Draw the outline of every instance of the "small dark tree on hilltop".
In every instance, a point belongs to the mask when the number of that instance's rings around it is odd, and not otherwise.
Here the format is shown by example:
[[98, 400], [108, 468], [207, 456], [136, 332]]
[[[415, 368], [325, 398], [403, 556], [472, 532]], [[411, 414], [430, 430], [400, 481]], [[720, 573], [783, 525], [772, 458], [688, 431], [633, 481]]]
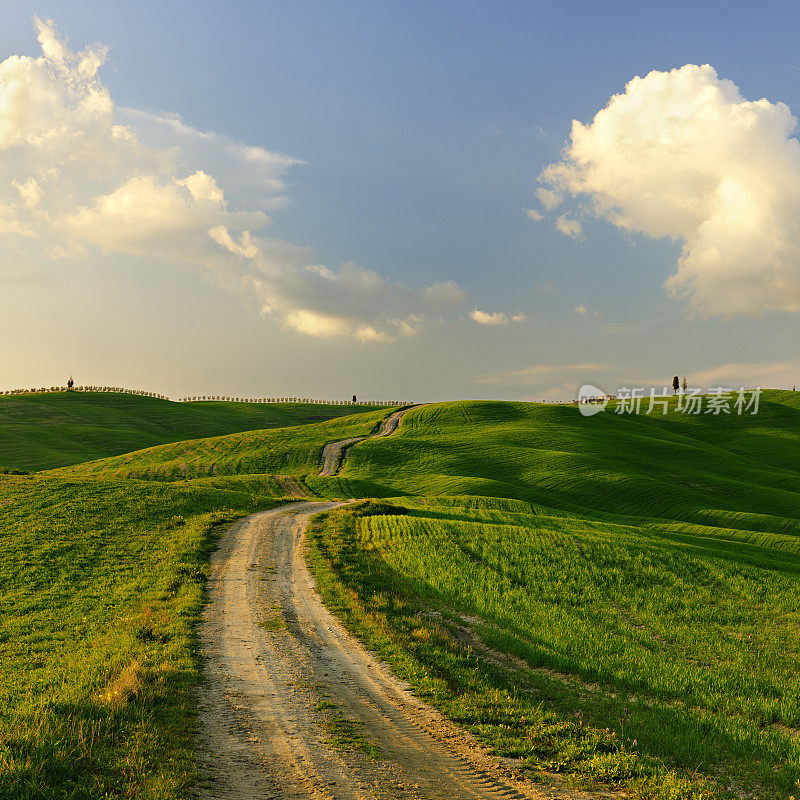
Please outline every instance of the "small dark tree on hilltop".
[[672, 383], [673, 391], [674, 394], [677, 394], [678, 390], [680, 386], [680, 381], [678, 376], [674, 376]]

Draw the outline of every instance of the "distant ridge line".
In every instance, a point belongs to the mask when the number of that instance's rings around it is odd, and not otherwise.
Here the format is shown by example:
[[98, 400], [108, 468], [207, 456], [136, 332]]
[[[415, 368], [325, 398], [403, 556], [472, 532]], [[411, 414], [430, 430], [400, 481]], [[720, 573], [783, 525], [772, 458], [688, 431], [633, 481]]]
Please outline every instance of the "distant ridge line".
[[268, 403], [298, 403], [318, 405], [348, 405], [389, 407], [414, 405], [411, 401], [391, 400], [367, 400], [359, 401], [301, 398], [293, 397], [272, 397], [252, 398], [214, 395], [208, 396], [186, 396], [173, 401], [169, 396], [158, 393], [121, 387], [93, 386], [75, 386], [70, 389], [66, 386], [60, 387], [53, 386], [49, 387], [0, 390], [0, 396], [14, 396], [35, 394], [77, 392], [108, 393], [120, 393], [166, 400], [172, 402], [233, 402], [257, 404]]

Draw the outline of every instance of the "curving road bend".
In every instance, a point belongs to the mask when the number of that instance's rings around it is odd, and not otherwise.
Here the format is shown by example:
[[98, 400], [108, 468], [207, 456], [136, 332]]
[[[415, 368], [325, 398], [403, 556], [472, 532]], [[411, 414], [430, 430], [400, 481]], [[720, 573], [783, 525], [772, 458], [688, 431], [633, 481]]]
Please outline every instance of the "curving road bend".
[[[359, 644], [323, 606], [303, 558], [304, 532], [312, 515], [335, 508], [340, 502], [301, 502], [248, 517], [231, 527], [213, 559], [209, 595], [200, 635], [205, 658], [205, 680], [200, 697], [201, 765], [210, 778], [196, 787], [199, 798], [254, 798], [334, 800], [387, 800], [391, 798], [455, 800], [463, 799], [568, 797], [515, 778], [512, 769], [482, 752], [473, 739], [412, 695], [390, 672]], [[332, 713], [345, 720], [366, 741], [380, 749], [376, 759], [357, 749], [333, 747], [329, 728]]]
[[394, 432], [400, 425], [403, 417], [407, 412], [420, 406], [411, 406], [395, 412], [381, 422], [376, 432], [367, 436], [357, 437], [330, 443], [324, 446], [322, 454], [322, 468], [318, 475], [328, 477], [336, 475], [343, 465], [348, 449], [355, 444], [369, 438], [387, 436]]

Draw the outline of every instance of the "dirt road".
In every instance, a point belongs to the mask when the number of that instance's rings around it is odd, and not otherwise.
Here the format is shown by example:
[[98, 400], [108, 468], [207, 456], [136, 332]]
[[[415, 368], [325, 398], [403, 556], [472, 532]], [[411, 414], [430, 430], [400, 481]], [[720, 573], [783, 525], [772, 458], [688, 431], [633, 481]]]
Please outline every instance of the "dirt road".
[[348, 449], [353, 445], [368, 438], [387, 436], [394, 432], [399, 426], [404, 415], [410, 410], [420, 406], [412, 406], [393, 413], [386, 419], [381, 422], [377, 432], [366, 436], [352, 438], [327, 444], [323, 449], [322, 456], [323, 465], [319, 476], [332, 476], [337, 474], [342, 465]]
[[[303, 558], [304, 535], [311, 516], [343, 504], [323, 501], [296, 503], [248, 517], [230, 527], [213, 558], [208, 601], [200, 630], [205, 680], [200, 693], [200, 772], [205, 776], [194, 792], [202, 800], [213, 798], [304, 800], [488, 800], [492, 798], [578, 798], [586, 795], [543, 788], [517, 776], [513, 763], [488, 756], [471, 737], [420, 701], [350, 635], [322, 604]], [[336, 475], [348, 447], [368, 436], [326, 445], [321, 475]], [[387, 436], [397, 428], [407, 409], [391, 414], [374, 435]], [[301, 488], [282, 475], [286, 491], [301, 492]]]
[[206, 661], [200, 706], [202, 769], [210, 778], [198, 786], [199, 798], [376, 798], [442, 798], [542, 798], [556, 795], [514, 778], [512, 769], [483, 753], [469, 737], [409, 693], [390, 672], [352, 638], [321, 603], [302, 555], [305, 528], [312, 515], [336, 507], [336, 502], [301, 502], [246, 518], [230, 528], [213, 560], [210, 597], [200, 634]]

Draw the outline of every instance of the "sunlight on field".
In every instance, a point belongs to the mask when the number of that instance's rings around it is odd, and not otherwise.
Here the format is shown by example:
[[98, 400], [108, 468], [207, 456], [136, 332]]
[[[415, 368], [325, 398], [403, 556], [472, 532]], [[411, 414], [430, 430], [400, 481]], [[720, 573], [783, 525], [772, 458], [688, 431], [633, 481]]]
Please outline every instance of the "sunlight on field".
[[0, 584], [6, 600], [0, 612], [0, 670], [3, 686], [0, 738], [0, 795], [57, 797], [63, 786], [82, 786], [90, 798], [112, 792], [179, 798], [192, 779], [193, 688], [200, 674], [192, 628], [201, 607], [208, 554], [221, 523], [285, 499], [288, 475], [308, 494], [331, 498], [382, 497], [335, 512], [312, 532], [311, 562], [324, 598], [349, 626], [424, 698], [475, 733], [497, 754], [518, 758], [527, 775], [567, 774], [573, 782], [613, 784], [644, 798], [790, 797], [800, 776], [800, 686], [796, 674], [800, 596], [800, 495], [796, 457], [800, 443], [800, 402], [794, 392], [765, 392], [758, 416], [721, 418], [668, 414], [659, 418], [603, 414], [583, 419], [575, 408], [517, 403], [443, 403], [410, 410], [396, 434], [352, 447], [338, 475], [319, 478], [320, 454], [325, 443], [372, 432], [390, 408], [317, 423], [166, 444], [32, 476], [0, 475]]
[[399, 515], [362, 516], [351, 508], [334, 514], [314, 532], [312, 561], [327, 601], [425, 698], [480, 736], [498, 753], [519, 758], [530, 768], [636, 785], [650, 797], [694, 797], [693, 790], [672, 794], [700, 764], [728, 786], [763, 786], [789, 792], [800, 775], [800, 686], [796, 673], [800, 642], [796, 633], [800, 598], [800, 565], [782, 553], [765, 548], [711, 541], [685, 533], [680, 541], [628, 526], [522, 510], [525, 505], [492, 498], [393, 499]]

